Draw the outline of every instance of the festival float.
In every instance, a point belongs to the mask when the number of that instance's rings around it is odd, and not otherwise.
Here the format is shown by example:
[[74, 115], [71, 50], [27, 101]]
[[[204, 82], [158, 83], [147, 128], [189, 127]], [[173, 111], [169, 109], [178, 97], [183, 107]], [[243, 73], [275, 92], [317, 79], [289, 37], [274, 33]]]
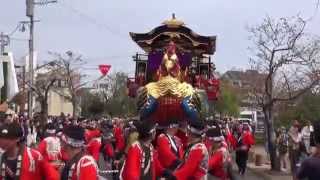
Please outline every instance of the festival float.
[[200, 118], [201, 104], [199, 96], [199, 92], [205, 92], [208, 101], [213, 101], [217, 100], [219, 91], [219, 81], [215, 74], [215, 65], [210, 57], [215, 53], [216, 47], [216, 36], [203, 36], [196, 33], [186, 26], [184, 22], [177, 19], [173, 13], [172, 19], [164, 21], [161, 25], [146, 33], [129, 33], [134, 42], [144, 50], [143, 54], [137, 53], [133, 58], [135, 65], [135, 76], [128, 79], [127, 83], [129, 96], [137, 99], [138, 110], [142, 118], [149, 118], [154, 120], [160, 125], [173, 118], [183, 121], [195, 121]]

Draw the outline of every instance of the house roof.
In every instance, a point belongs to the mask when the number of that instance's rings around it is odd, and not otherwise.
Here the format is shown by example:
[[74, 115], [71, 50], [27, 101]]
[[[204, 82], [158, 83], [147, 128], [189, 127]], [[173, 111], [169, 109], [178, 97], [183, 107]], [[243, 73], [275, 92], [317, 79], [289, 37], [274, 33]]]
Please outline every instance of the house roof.
[[176, 19], [174, 14], [171, 20], [167, 20], [159, 26], [155, 28], [151, 31], [147, 33], [136, 33], [130, 32], [131, 38], [146, 52], [156, 51], [160, 50], [168, 44], [172, 39], [176, 43], [177, 47], [182, 50], [187, 52], [191, 52], [196, 55], [209, 54], [214, 54], [216, 47], [216, 36], [203, 36], [198, 34], [194, 32], [189, 28], [185, 26], [184, 22]]

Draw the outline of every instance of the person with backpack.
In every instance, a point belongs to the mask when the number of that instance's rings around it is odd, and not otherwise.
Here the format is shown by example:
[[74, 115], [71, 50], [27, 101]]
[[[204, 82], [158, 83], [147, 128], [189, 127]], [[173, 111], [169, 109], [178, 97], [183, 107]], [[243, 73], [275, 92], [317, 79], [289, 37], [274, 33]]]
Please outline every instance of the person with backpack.
[[282, 171], [287, 171], [288, 166], [287, 162], [287, 158], [289, 142], [289, 138], [287, 133], [285, 127], [281, 127], [279, 133], [277, 140], [279, 154], [280, 160], [280, 167]]

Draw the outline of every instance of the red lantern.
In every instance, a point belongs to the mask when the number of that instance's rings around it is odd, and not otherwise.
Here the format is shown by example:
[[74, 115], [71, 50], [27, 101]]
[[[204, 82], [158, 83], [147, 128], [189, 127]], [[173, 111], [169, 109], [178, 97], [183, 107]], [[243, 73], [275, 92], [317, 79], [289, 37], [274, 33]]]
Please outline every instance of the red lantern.
[[99, 65], [99, 69], [103, 76], [107, 75], [107, 74], [109, 71], [111, 67], [111, 65]]

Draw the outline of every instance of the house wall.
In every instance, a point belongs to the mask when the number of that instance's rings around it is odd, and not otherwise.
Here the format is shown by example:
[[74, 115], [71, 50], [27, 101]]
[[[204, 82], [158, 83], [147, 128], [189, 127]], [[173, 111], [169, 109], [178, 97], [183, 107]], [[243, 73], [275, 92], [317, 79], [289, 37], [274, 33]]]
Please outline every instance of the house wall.
[[[53, 91], [51, 91], [49, 92], [48, 105], [48, 115], [55, 116], [59, 116], [61, 113], [62, 112], [67, 115], [67, 114], [71, 114], [72, 116], [73, 111], [73, 107], [71, 102], [64, 98], [64, 97]], [[65, 92], [63, 93], [67, 93], [67, 89], [64, 89]]]

